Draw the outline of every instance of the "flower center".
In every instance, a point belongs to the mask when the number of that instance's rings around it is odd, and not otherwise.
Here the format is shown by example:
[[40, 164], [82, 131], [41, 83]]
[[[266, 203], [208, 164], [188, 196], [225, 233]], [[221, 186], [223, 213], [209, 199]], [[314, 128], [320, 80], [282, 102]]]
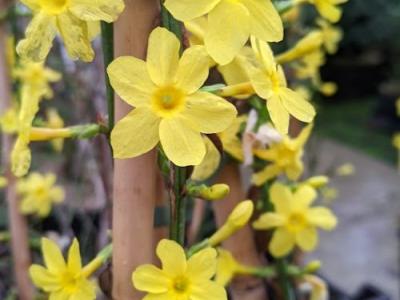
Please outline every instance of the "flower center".
[[189, 287], [189, 282], [187, 278], [182, 276], [181, 277], [177, 277], [173, 282], [173, 289], [176, 293], [183, 294], [187, 292]]
[[69, 271], [65, 271], [61, 276], [60, 280], [60, 284], [63, 289], [69, 293], [71, 293], [75, 292], [78, 287], [80, 278], [71, 272]]
[[281, 84], [278, 73], [276, 72], [272, 72], [272, 75], [271, 73], [270, 77], [272, 84], [272, 90], [276, 93], [278, 92], [281, 85]]
[[152, 107], [153, 111], [161, 117], [166, 118], [171, 117], [183, 110], [185, 103], [185, 97], [184, 93], [180, 90], [174, 87], [168, 86], [169, 87], [164, 87], [157, 89], [154, 93], [152, 97]]
[[293, 160], [294, 162], [296, 152], [282, 145], [283, 146], [280, 146], [278, 150], [278, 154], [277, 164], [281, 167], [285, 167], [293, 163]]
[[307, 221], [303, 213], [293, 213], [289, 216], [288, 221], [288, 225], [287, 225], [290, 231], [299, 231], [303, 229], [307, 225]]
[[45, 13], [53, 15], [61, 14], [66, 9], [68, 5], [70, 0], [39, 0], [39, 4], [42, 9], [43, 9]]

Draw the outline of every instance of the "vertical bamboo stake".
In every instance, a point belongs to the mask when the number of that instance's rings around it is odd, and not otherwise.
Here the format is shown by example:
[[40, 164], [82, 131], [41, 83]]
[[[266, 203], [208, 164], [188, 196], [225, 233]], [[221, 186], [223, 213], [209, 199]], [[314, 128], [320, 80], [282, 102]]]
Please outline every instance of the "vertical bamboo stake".
[[[216, 181], [217, 182], [225, 183], [229, 185], [231, 190], [226, 199], [214, 203], [213, 207], [216, 217], [217, 225], [221, 227], [232, 210], [240, 201], [245, 200], [246, 196], [242, 186], [240, 172], [238, 166], [233, 164], [227, 164], [221, 171]], [[242, 263], [251, 266], [261, 266], [261, 259], [257, 252], [252, 229], [249, 224], [223, 243], [224, 248], [232, 252], [233, 256]], [[232, 296], [234, 300], [263, 300], [267, 299], [267, 295], [265, 287], [262, 280], [257, 278], [246, 276], [242, 276], [236, 278], [231, 285]]]
[[[157, 180], [155, 150], [140, 157], [127, 160], [116, 160], [114, 171], [113, 220], [113, 242], [114, 246], [113, 261], [113, 300], [138, 300], [142, 298], [142, 294], [134, 290], [131, 280], [131, 274], [138, 265], [152, 262], [153, 254], [153, 227]], [[126, 8], [114, 26], [115, 56], [129, 55], [144, 59], [146, 53], [148, 37], [155, 24], [156, 19], [159, 15], [159, 0], [125, 0]], [[115, 117], [117, 122], [132, 109], [116, 96], [115, 107]]]
[[[8, 185], [6, 191], [6, 200], [8, 204], [8, 209], [9, 227], [11, 235], [11, 249], [13, 258], [14, 274], [18, 291], [19, 299], [24, 300], [32, 300], [34, 291], [33, 287], [28, 275], [28, 269], [31, 263], [28, 240], [28, 229], [26, 220], [24, 216], [19, 213], [18, 201], [15, 189], [15, 179], [11, 173], [9, 166], [9, 159], [12, 147], [12, 140], [11, 136], [3, 134], [2, 139], [2, 163], [5, 168], [8, 181]], [[9, 72], [6, 59], [6, 32], [5, 23], [0, 21], [0, 106], [0, 114], [9, 107], [11, 98], [11, 84], [9, 76]], [[6, 1], [0, 1], [0, 11], [6, 10]]]

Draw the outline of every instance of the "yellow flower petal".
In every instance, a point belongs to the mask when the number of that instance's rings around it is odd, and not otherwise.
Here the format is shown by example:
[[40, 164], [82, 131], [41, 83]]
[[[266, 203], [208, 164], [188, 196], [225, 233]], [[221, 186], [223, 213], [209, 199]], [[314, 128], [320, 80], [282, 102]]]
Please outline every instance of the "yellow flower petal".
[[37, 2], [37, 0], [21, 0], [21, 2], [32, 10], [38, 10], [40, 8]]
[[325, 230], [331, 230], [335, 228], [337, 224], [337, 219], [333, 213], [328, 209], [324, 207], [315, 207], [308, 210], [307, 214], [307, 218], [310, 223], [315, 226], [317, 226]]
[[170, 285], [170, 280], [164, 272], [158, 268], [152, 265], [147, 264], [140, 266], [133, 272], [132, 276], [132, 280], [134, 287], [138, 290], [147, 292], [152, 293], [164, 293], [168, 291], [169, 283]]
[[203, 250], [202, 250], [189, 258], [188, 263], [188, 267], [187, 271], [189, 276], [194, 280], [198, 279], [203, 280], [209, 279], [214, 276], [216, 271], [216, 267], [217, 259], [216, 261], [217, 253], [214, 248], [208, 248]]
[[314, 107], [298, 93], [295, 92], [290, 89], [286, 88], [280, 88], [280, 96], [283, 105], [288, 112], [297, 119], [304, 122], [308, 123], [312, 121], [316, 114]]
[[89, 0], [78, 0], [80, 1], [72, 0], [70, 8], [71, 12], [80, 19], [87, 21], [97, 21], [102, 20], [106, 22], [110, 23], [116, 20], [121, 12], [123, 11], [125, 6], [123, 0], [95, 0], [97, 1]]
[[304, 127], [300, 133], [295, 139], [295, 147], [298, 149], [302, 148], [308, 140], [311, 134], [313, 128], [313, 124], [310, 124], [305, 127]]
[[94, 57], [94, 52], [91, 46], [89, 37], [87, 23], [79, 19], [72, 14], [68, 12], [63, 14], [62, 14], [57, 17], [57, 26], [60, 33], [62, 37], [67, 51], [69, 56], [73, 59], [80, 59], [86, 62], [91, 62]]
[[273, 234], [271, 241], [269, 245], [269, 250], [273, 256], [277, 257], [281, 257], [287, 255], [294, 248], [295, 242], [295, 236], [284, 228], [278, 228]]
[[264, 41], [275, 42], [281, 41], [283, 38], [283, 26], [282, 21], [279, 15], [274, 6], [270, 0], [241, 0], [244, 6], [249, 10], [251, 17], [251, 34]]
[[218, 168], [220, 164], [221, 160], [221, 154], [215, 146], [210, 140], [209, 138], [205, 137], [204, 138], [206, 149], [206, 154], [202, 162], [194, 168], [193, 172], [190, 179], [197, 181], [203, 181], [207, 179], [213, 175]]
[[271, 187], [269, 192], [270, 194], [270, 201], [274, 204], [275, 210], [277, 213], [282, 214], [287, 214], [291, 209], [292, 197], [293, 197], [289, 187], [286, 186], [278, 182], [275, 182]]
[[181, 117], [187, 123], [195, 130], [206, 134], [222, 132], [230, 126], [234, 120], [237, 114], [236, 108], [229, 102], [222, 98], [207, 92], [196, 92], [195, 94], [188, 96], [187, 100], [186, 109], [182, 112]]
[[107, 71], [112, 86], [120, 97], [129, 104], [136, 107], [150, 104], [151, 93], [155, 90], [155, 85], [153, 84], [147, 71], [146, 63], [143, 61], [134, 57], [127, 57], [120, 57], [116, 59], [108, 66]]
[[32, 60], [36, 62], [44, 61], [46, 58], [52, 46], [53, 41], [57, 31], [55, 23], [55, 19], [53, 16], [49, 16], [42, 13], [37, 13], [33, 18], [27, 28], [25, 33], [26, 37], [18, 43], [17, 48], [17, 53], [23, 58]]
[[161, 261], [163, 270], [170, 276], [177, 275], [181, 275], [185, 273], [187, 268], [186, 257], [185, 253], [183, 249], [180, 245], [175, 242], [171, 240], [164, 239], [159, 242], [156, 251], [157, 255]]
[[258, 186], [260, 186], [266, 182], [266, 181], [271, 179], [279, 175], [282, 170], [280, 167], [274, 164], [271, 164], [266, 167], [261, 171], [257, 173], [253, 174], [252, 179], [252, 183], [253, 183]]
[[[72, 294], [68, 295], [67, 293], [67, 297], [69, 296], [68, 300], [92, 300], [96, 298], [96, 284], [84, 278], [81, 278], [77, 284], [77, 286], [76, 291], [71, 295]], [[48, 299], [51, 300], [53, 299]]]
[[81, 271], [82, 267], [80, 252], [79, 243], [77, 239], [75, 238], [73, 241], [73, 242], [69, 249], [68, 256], [68, 263], [67, 261], [69, 271], [73, 273], [78, 273]]
[[176, 36], [165, 28], [158, 27], [150, 33], [147, 56], [147, 62], [146, 64], [149, 75], [154, 83], [159, 86], [165, 86], [174, 82], [179, 62], [179, 55], [180, 43]]
[[199, 165], [205, 157], [206, 151], [205, 145], [201, 134], [190, 128], [188, 124], [176, 119], [163, 119], [160, 124], [160, 140], [163, 148], [168, 158], [176, 165], [180, 166]]
[[317, 197], [317, 193], [315, 189], [308, 185], [302, 185], [297, 189], [293, 195], [292, 205], [295, 210], [298, 209], [307, 209]]
[[267, 100], [267, 108], [271, 118], [277, 130], [282, 134], [287, 134], [288, 132], [290, 116], [288, 112], [284, 106], [280, 97], [275, 95]]
[[317, 230], [313, 227], [310, 226], [296, 234], [296, 242], [297, 244], [302, 250], [307, 251], [312, 251], [316, 246], [318, 242], [318, 237]]
[[39, 265], [32, 265], [29, 269], [29, 274], [34, 284], [42, 289], [46, 292], [51, 292], [57, 290], [59, 287], [58, 282], [56, 277], [46, 269], [43, 267]]
[[[299, 158], [291, 162], [291, 164], [286, 167], [285, 170], [286, 176], [291, 180], [296, 180], [300, 177], [303, 172], [304, 168], [304, 165], [301, 159], [301, 157], [297, 157]], [[300, 155], [302, 152], [301, 150]]]
[[180, 60], [176, 76], [176, 85], [189, 94], [196, 92], [203, 85], [207, 78], [209, 73], [209, 65], [208, 67], [209, 58], [205, 49], [203, 46], [193, 46], [185, 50]]
[[285, 222], [285, 218], [281, 215], [276, 213], [264, 213], [253, 223], [253, 227], [256, 229], [261, 230], [271, 229], [270, 228], [282, 226]]
[[205, 36], [205, 45], [210, 56], [219, 64], [224, 65], [232, 61], [236, 55], [245, 44], [249, 37], [250, 33], [250, 16], [248, 10], [240, 2], [234, 1], [222, 1], [208, 14], [208, 29]]
[[119, 159], [135, 157], [145, 153], [149, 151], [156, 146], [159, 141], [159, 132], [158, 132], [160, 121], [159, 117], [154, 114], [148, 107], [137, 107], [116, 124], [111, 134], [111, 142], [114, 152], [114, 157]]
[[328, 20], [333, 23], [335, 23], [339, 21], [342, 15], [342, 12], [340, 8], [332, 4], [327, 1], [316, 1], [315, 5], [317, 9], [321, 15], [322, 16]]
[[251, 83], [255, 91], [261, 98], [266, 99], [266, 100], [271, 98], [273, 94], [272, 85], [272, 81], [268, 79], [270, 78], [265, 76], [265, 71], [259, 68], [251, 67], [249, 67], [248, 71]]
[[196, 283], [192, 288], [192, 293], [190, 299], [193, 300], [207, 300], [214, 299], [223, 300], [227, 300], [227, 294], [225, 288], [215, 282], [207, 280], [207, 281], [203, 280], [205, 281], [196, 282]]
[[221, 0], [202, 0], [198, 1], [188, 0], [166, 0], [164, 4], [166, 8], [170, 11], [173, 16], [177, 19], [184, 22], [192, 20], [205, 14], [211, 11]]
[[62, 273], [66, 269], [66, 265], [62, 254], [57, 244], [51, 240], [46, 238], [42, 238], [42, 252], [45, 263], [50, 272], [57, 274], [58, 273]]

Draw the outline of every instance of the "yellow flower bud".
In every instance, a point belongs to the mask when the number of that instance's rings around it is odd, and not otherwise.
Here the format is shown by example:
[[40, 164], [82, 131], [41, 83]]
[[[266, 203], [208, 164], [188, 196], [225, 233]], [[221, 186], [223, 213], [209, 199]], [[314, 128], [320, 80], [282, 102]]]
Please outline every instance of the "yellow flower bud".
[[319, 188], [324, 186], [329, 183], [329, 178], [326, 176], [321, 175], [319, 176], [314, 176], [305, 181], [304, 183], [309, 185], [313, 187], [314, 188]]
[[322, 265], [321, 261], [317, 260], [313, 260], [315, 261], [312, 261], [308, 264], [305, 266], [304, 271], [306, 273], [314, 273], [320, 269]]
[[203, 199], [208, 200], [220, 200], [224, 198], [229, 194], [230, 190], [229, 186], [225, 184], [215, 184], [214, 186], [208, 187], [204, 186], [204, 188], [200, 190], [198, 196]]

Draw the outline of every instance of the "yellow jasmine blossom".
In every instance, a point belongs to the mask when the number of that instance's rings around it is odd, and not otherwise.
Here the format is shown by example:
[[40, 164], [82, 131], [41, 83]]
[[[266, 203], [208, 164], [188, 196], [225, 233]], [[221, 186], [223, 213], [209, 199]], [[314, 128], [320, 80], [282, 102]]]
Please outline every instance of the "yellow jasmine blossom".
[[355, 172], [355, 168], [353, 164], [349, 163], [346, 163], [340, 166], [336, 169], [336, 174], [340, 176], [349, 176], [354, 174]]
[[81, 59], [87, 62], [92, 61], [94, 56], [94, 52], [90, 44], [90, 40], [88, 26], [88, 22], [97, 21], [101, 20], [110, 23], [116, 20], [118, 16], [124, 9], [124, 4], [123, 0], [98, 0], [94, 1], [82, 0], [21, 0], [23, 4], [29, 7], [33, 12], [33, 18], [28, 26], [26, 30], [26, 37], [18, 44], [17, 49], [18, 54], [23, 58], [27, 58], [36, 62], [44, 61], [52, 47], [52, 43], [57, 33], [62, 37], [69, 56], [73, 59]]
[[269, 250], [274, 257], [281, 257], [290, 253], [296, 245], [305, 251], [312, 251], [318, 245], [318, 240], [317, 227], [327, 230], [333, 230], [336, 226], [337, 220], [330, 210], [324, 207], [310, 207], [317, 195], [316, 190], [306, 185], [299, 187], [296, 191], [292, 192], [290, 188], [280, 183], [274, 183], [270, 190], [270, 198], [276, 211], [262, 214], [253, 224], [255, 229], [264, 230], [273, 228], [277, 228], [274, 232], [269, 246]]
[[297, 0], [297, 3], [302, 3], [307, 2], [314, 5], [318, 11], [321, 16], [331, 22], [334, 23], [338, 22], [341, 18], [342, 14], [341, 8], [337, 6], [339, 5], [347, 2], [349, 0]]
[[204, 0], [200, 1], [184, 0], [167, 0], [163, 3], [175, 18], [184, 22], [190, 21], [202, 16], [207, 15], [208, 24], [205, 34], [204, 41], [207, 51], [214, 60], [219, 64], [223, 65], [231, 62], [248, 40], [251, 34], [264, 41], [277, 42], [282, 40], [283, 36], [283, 26], [280, 17], [273, 4], [270, 0]]
[[286, 134], [288, 131], [290, 115], [301, 121], [308, 123], [312, 121], [316, 113], [314, 107], [305, 99], [299, 94], [288, 88], [284, 72], [281, 66], [276, 63], [271, 49], [268, 44], [254, 38], [252, 38], [252, 46], [259, 63], [258, 67], [253, 67], [249, 70], [251, 82], [257, 94], [267, 101], [267, 107], [274, 125], [281, 134]]
[[309, 137], [313, 126], [310, 124], [304, 128], [296, 138], [292, 138], [285, 136], [281, 142], [272, 144], [268, 149], [258, 149], [254, 150], [255, 155], [260, 158], [272, 162], [261, 171], [253, 175], [252, 180], [253, 183], [259, 186], [282, 173], [285, 173], [290, 180], [297, 180], [303, 172], [304, 166], [302, 161], [302, 157], [304, 152], [303, 148]]
[[82, 264], [78, 240], [75, 238], [69, 249], [67, 262], [65, 261], [61, 252], [56, 243], [46, 238], [42, 238], [41, 244], [45, 267], [35, 264], [30, 267], [29, 272], [31, 278], [34, 284], [48, 294], [50, 299], [59, 300], [94, 300], [96, 297], [96, 286], [93, 282], [89, 281], [88, 277], [101, 266], [110, 254], [110, 249], [103, 253], [100, 253], [94, 260], [84, 267], [82, 267]]
[[65, 196], [64, 190], [60, 186], [55, 186], [56, 176], [50, 173], [45, 175], [42, 175], [38, 173], [32, 173], [27, 178], [21, 179], [17, 182], [17, 193], [20, 195], [21, 199], [20, 209], [23, 214], [36, 214], [41, 217], [45, 217], [49, 215], [53, 204], [59, 203], [63, 201]]
[[333, 26], [328, 22], [322, 19], [318, 19], [317, 22], [321, 29], [323, 40], [323, 44], [326, 51], [330, 54], [334, 54], [337, 52], [339, 44], [343, 37], [343, 32], [340, 27]]
[[243, 161], [244, 157], [241, 140], [238, 135], [240, 131], [242, 125], [247, 119], [247, 115], [242, 115], [234, 120], [234, 122], [224, 131], [218, 134], [219, 137], [223, 145], [224, 151], [239, 161]]
[[163, 28], [157, 28], [150, 34], [147, 58], [147, 62], [133, 57], [119, 57], [107, 67], [111, 83], [118, 95], [129, 104], [135, 107], [128, 115], [117, 123], [111, 134], [111, 141], [114, 151], [114, 156], [121, 159], [138, 156], [149, 151], [160, 142], [168, 158], [177, 166], [200, 165], [206, 153], [206, 147], [201, 133], [209, 134], [223, 131], [231, 124], [237, 113], [235, 107], [224, 99], [210, 93], [198, 91], [208, 77], [208, 57], [202, 46], [195, 46], [188, 48], [179, 59], [180, 43], [174, 34]]
[[218, 245], [231, 236], [236, 232], [245, 226], [249, 221], [253, 213], [254, 209], [254, 203], [250, 200], [246, 200], [239, 203], [233, 210], [224, 224], [208, 239], [208, 243], [210, 246], [214, 246]]
[[217, 253], [215, 249], [211, 248], [207, 248], [200, 251], [187, 259], [183, 248], [178, 244], [172, 241], [164, 239], [159, 242], [156, 251], [158, 257], [162, 264], [162, 269], [152, 265], [144, 265], [140, 266], [133, 272], [132, 277], [133, 284], [136, 289], [149, 293], [143, 299], [148, 300], [155, 299], [175, 300], [204, 299], [227, 300], [227, 295], [224, 287], [211, 280], [216, 271]]
[[329, 182], [329, 178], [326, 176], [321, 175], [317, 176], [314, 176], [309, 178], [301, 183], [300, 185], [309, 185], [312, 187], [317, 189], [326, 186]]
[[[48, 109], [46, 112], [47, 118], [47, 122], [46, 120], [45, 126], [52, 129], [59, 129], [64, 127], [64, 122], [60, 115], [59, 114], [56, 109]], [[64, 144], [64, 139], [59, 138], [61, 139], [55, 139], [51, 141], [53, 147], [56, 152], [61, 152]]]

